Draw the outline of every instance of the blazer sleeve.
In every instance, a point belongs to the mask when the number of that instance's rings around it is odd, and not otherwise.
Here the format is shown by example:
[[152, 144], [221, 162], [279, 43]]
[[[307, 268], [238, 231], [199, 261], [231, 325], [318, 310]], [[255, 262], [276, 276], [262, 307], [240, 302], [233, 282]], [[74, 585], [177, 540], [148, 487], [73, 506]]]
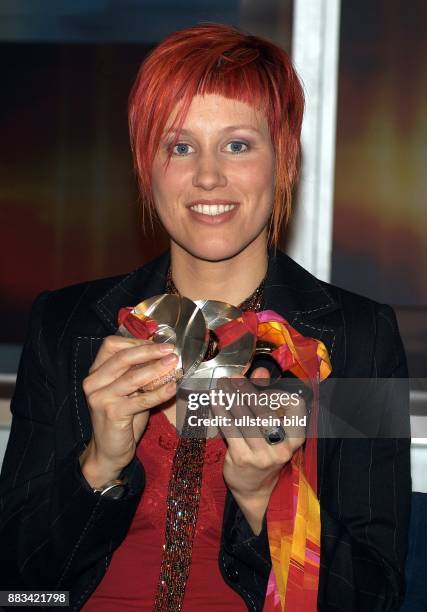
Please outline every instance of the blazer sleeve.
[[[398, 610], [404, 595], [404, 570], [406, 557], [411, 491], [410, 458], [409, 389], [406, 384], [406, 393], [400, 393], [398, 401], [390, 397], [390, 386], [378, 384], [379, 388], [388, 389], [383, 396], [374, 400], [383, 410], [377, 436], [368, 438], [346, 438], [335, 441], [335, 449], [325, 476], [325, 489], [322, 495], [322, 553], [321, 564], [325, 567], [319, 587], [319, 610], [342, 609], [364, 612], [381, 612]], [[376, 305], [375, 327], [375, 343], [371, 375], [373, 379], [407, 379], [408, 374], [405, 354], [393, 309], [384, 305]]]
[[71, 601], [77, 606], [100, 579], [106, 567], [108, 557], [124, 538], [136, 510], [144, 485], [144, 471], [136, 457], [124, 471], [130, 485], [128, 494], [120, 500], [107, 500], [93, 492], [81, 473], [78, 457], [83, 447], [77, 448], [62, 460], [57, 460], [55, 449], [55, 417], [61, 407], [55, 404], [55, 355], [47, 354], [45, 309], [51, 295], [48, 291], [36, 298], [31, 312], [29, 328], [20, 362], [15, 391], [11, 404], [12, 426], [0, 478], [0, 590], [25, 589], [44, 589], [70, 590]]

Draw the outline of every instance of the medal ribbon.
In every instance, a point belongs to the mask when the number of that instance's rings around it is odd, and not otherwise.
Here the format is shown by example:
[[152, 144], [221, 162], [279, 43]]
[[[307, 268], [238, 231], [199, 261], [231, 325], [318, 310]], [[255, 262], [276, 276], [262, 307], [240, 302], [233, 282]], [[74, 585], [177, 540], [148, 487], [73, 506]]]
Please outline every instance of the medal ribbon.
[[319, 398], [319, 382], [329, 376], [332, 369], [327, 350], [323, 342], [303, 336], [282, 317], [272, 310], [266, 310], [258, 313], [243, 313], [241, 317], [216, 329], [219, 345], [223, 346], [255, 328], [254, 317], [257, 323], [255, 335], [258, 341], [267, 342], [276, 347], [270, 354], [284, 371], [289, 371], [305, 382], [309, 382], [313, 392], [312, 408], [305, 448], [300, 447], [294, 454], [289, 464], [282, 470], [277, 484], [270, 498], [267, 513], [267, 526], [272, 567], [268, 582], [263, 612], [282, 612], [286, 609], [295, 612], [315, 612], [317, 608], [317, 599], [320, 563], [320, 507], [317, 495], [317, 429]]

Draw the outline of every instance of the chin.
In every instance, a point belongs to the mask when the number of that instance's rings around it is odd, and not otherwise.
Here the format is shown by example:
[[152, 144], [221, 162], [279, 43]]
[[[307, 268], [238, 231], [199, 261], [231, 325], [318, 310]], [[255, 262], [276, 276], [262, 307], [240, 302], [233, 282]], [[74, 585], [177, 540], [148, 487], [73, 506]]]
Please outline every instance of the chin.
[[205, 241], [203, 242], [193, 241], [185, 243], [176, 241], [185, 251], [195, 258], [206, 261], [217, 262], [229, 260], [238, 255], [254, 241], [252, 240], [242, 242], [241, 238], [234, 241], [235, 242], [222, 240], [218, 241]]

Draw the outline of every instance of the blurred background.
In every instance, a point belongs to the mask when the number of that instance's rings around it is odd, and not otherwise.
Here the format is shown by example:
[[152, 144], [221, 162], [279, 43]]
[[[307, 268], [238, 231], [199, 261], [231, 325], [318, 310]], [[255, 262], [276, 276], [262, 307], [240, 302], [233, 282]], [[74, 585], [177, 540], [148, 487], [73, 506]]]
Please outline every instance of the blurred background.
[[[284, 0], [169, 0], [110, 0], [34, 2], [30, 0], [0, 0], [0, 66], [3, 84], [0, 105], [1, 150], [0, 169], [1, 242], [3, 253], [0, 275], [0, 313], [3, 324], [0, 333], [0, 372], [15, 373], [31, 301], [39, 292], [88, 279], [128, 272], [163, 250], [167, 242], [160, 227], [144, 234], [129, 149], [127, 125], [127, 98], [139, 66], [147, 52], [169, 32], [204, 20], [230, 23], [274, 40], [292, 54], [315, 40], [306, 26], [303, 40], [293, 41], [293, 23], [297, 9], [300, 23], [318, 27], [309, 1]], [[327, 237], [329, 262], [326, 272], [291, 248], [291, 254], [324, 279], [397, 307], [413, 376], [424, 376], [427, 368], [427, 136], [427, 6], [424, 0], [363, 0], [344, 3], [324, 37], [321, 53], [328, 54], [327, 46], [336, 46], [336, 61], [326, 66], [336, 83], [335, 107], [329, 132], [336, 133], [333, 153], [335, 166], [329, 174], [333, 201], [323, 203], [322, 215], [330, 216], [330, 228]], [[295, 63], [308, 90], [316, 56], [307, 70]], [[337, 1], [319, 0], [318, 17]], [[304, 228], [293, 232], [304, 243]], [[312, 99], [307, 91], [308, 111]], [[312, 154], [308, 145], [304, 155]]]
[[127, 98], [139, 66], [148, 51], [169, 32], [204, 21], [229, 23], [271, 39], [290, 53], [307, 91], [307, 111], [303, 132], [304, 164], [293, 224], [283, 239], [283, 246], [300, 263], [325, 280], [389, 304], [396, 309], [413, 379], [411, 398], [415, 490], [426, 490], [426, 441], [416, 434], [419, 423], [426, 419], [427, 335], [427, 3], [423, 0], [315, 0], [84, 0], [0, 0], [0, 67], [2, 78], [0, 102], [0, 241], [2, 249], [0, 276], [0, 365], [1, 413], [0, 462], [10, 422], [8, 408], [31, 302], [39, 292], [86, 280], [128, 272], [161, 252], [168, 244], [160, 227], [144, 234], [129, 147], [127, 125]]

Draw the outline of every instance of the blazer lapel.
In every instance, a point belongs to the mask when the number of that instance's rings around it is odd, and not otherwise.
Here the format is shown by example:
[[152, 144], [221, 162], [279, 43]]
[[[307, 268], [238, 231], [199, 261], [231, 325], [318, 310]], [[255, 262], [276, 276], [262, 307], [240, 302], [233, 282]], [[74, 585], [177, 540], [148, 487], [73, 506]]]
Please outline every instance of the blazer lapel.
[[341, 358], [338, 354], [337, 347], [342, 345], [340, 341], [343, 331], [341, 320], [341, 306], [334, 298], [327, 287], [283, 252], [277, 251], [276, 253], [270, 252], [269, 263], [265, 289], [265, 309], [270, 309], [279, 313], [304, 336], [309, 336], [321, 341], [325, 344], [332, 362], [334, 375], [336, 377], [343, 364]]
[[74, 401], [75, 411], [75, 417], [73, 421], [75, 438], [79, 443], [86, 442], [90, 439], [92, 430], [91, 421], [82, 385], [84, 379], [87, 375], [103, 340], [103, 338], [95, 336], [79, 336], [73, 340], [72, 347], [72, 383], [73, 389], [72, 393]]
[[102, 320], [106, 326], [111, 332], [115, 332], [117, 328], [117, 315], [120, 308], [126, 306], [133, 306], [147, 298], [155, 295], [164, 293], [167, 274], [170, 262], [170, 251], [166, 251], [161, 256], [126, 276], [110, 290], [105, 295], [92, 305], [93, 310]]

